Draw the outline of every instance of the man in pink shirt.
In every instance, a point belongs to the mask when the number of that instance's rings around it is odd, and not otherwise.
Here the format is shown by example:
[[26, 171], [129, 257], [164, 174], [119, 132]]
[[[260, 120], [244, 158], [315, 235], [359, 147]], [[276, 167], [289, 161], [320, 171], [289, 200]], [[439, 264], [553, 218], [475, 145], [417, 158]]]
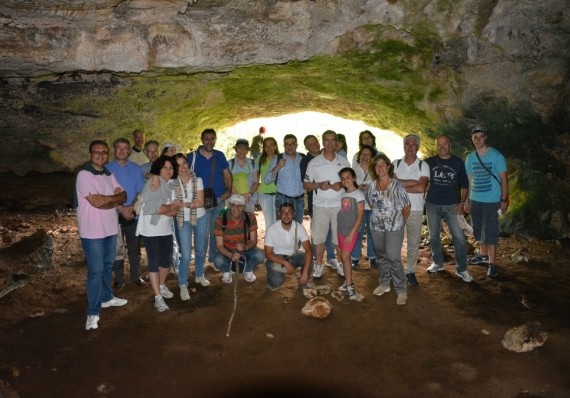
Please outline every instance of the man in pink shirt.
[[100, 309], [113, 306], [122, 306], [126, 304], [127, 300], [114, 297], [110, 286], [112, 270], [115, 257], [117, 235], [119, 230], [116, 206], [125, 202], [126, 194], [113, 176], [105, 167], [108, 160], [109, 147], [104, 141], [96, 140], [91, 143], [89, 148], [91, 159], [78, 174], [76, 182], [77, 210], [76, 208], [79, 233], [86, 258], [88, 271], [86, 284], [88, 301], [86, 330], [97, 329], [98, 325]]

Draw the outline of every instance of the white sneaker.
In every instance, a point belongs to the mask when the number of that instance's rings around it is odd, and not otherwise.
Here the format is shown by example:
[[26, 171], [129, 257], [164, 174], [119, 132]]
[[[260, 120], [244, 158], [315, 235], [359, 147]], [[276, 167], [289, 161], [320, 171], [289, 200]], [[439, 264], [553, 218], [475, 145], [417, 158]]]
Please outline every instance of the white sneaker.
[[115, 297], [114, 296], [111, 300], [104, 302], [101, 305], [102, 308], [113, 307], [118, 307], [123, 306], [127, 304], [128, 300]]
[[231, 284], [232, 282], [232, 272], [224, 272], [222, 276], [222, 282], [227, 284]]
[[436, 273], [444, 270], [444, 269], [443, 265], [435, 264], [437, 263], [433, 263], [425, 270], [429, 273]]
[[336, 259], [331, 259], [326, 262], [326, 265], [336, 270], [339, 268], [339, 265]]
[[397, 296], [397, 305], [405, 305], [407, 301], [407, 293], [398, 293]]
[[173, 297], [173, 293], [164, 285], [160, 285], [159, 290], [162, 297], [167, 298], [171, 298]]
[[203, 277], [196, 277], [195, 280], [196, 283], [202, 285], [200, 286], [207, 287], [211, 285], [211, 283], [204, 277], [206, 276], [201, 276]]
[[344, 278], [345, 274], [344, 273], [344, 269], [342, 263], [339, 263], [337, 269], [337, 271], [338, 275]]
[[98, 328], [98, 324], [99, 316], [95, 315], [91, 315], [87, 316], [87, 319], [85, 328], [87, 331], [96, 329]]
[[246, 281], [251, 283], [255, 281], [256, 279], [256, 277], [253, 272], [249, 271], [251, 272], [245, 272], [244, 275]]
[[390, 287], [388, 285], [387, 287], [385, 286], [379, 285], [373, 292], [374, 295], [379, 296], [383, 295], [385, 293], [390, 291]]
[[180, 297], [182, 301], [185, 301], [190, 300], [190, 297], [188, 289], [186, 285], [179, 285], [180, 289]]
[[318, 264], [315, 264], [312, 276], [317, 279], [321, 278], [323, 274], [323, 266]]
[[165, 302], [163, 297], [162, 295], [160, 296], [156, 296], [155, 299], [154, 306], [157, 310], [159, 312], [163, 312], [167, 310], [169, 310], [169, 308]]
[[465, 271], [461, 272], [456, 271], [456, 273], [455, 274], [460, 277], [464, 281], [468, 283], [473, 281], [473, 279], [472, 277], [466, 269]]
[[346, 281], [337, 289], [340, 291], [346, 292], [347, 290], [347, 286]]

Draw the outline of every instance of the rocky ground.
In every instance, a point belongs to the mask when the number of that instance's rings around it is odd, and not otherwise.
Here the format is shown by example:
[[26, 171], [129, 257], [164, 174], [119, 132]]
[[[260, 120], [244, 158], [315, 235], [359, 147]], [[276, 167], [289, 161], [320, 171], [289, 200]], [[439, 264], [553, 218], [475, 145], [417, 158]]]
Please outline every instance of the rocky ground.
[[[469, 266], [475, 281], [467, 285], [453, 274], [453, 255], [446, 260], [446, 271], [432, 276], [424, 271], [430, 263], [429, 246], [422, 247], [418, 271], [419, 287], [408, 289], [408, 304], [397, 307], [394, 291], [379, 298], [371, 294], [377, 283], [377, 271], [368, 268], [365, 259], [354, 273], [355, 284], [364, 297], [363, 302], [351, 302], [326, 295], [333, 308], [330, 317], [320, 320], [304, 317], [300, 311], [307, 301], [291, 277], [281, 289], [272, 293], [266, 289], [264, 267], [258, 267], [256, 283], [248, 284], [241, 277], [235, 285], [221, 285], [221, 274], [208, 266], [207, 275], [213, 285], [205, 289], [192, 283], [192, 299], [181, 303], [173, 275], [166, 282], [177, 295], [168, 301], [171, 310], [160, 315], [153, 309], [151, 289], [129, 284], [116, 294], [129, 300], [128, 306], [102, 310], [99, 330], [85, 333], [85, 263], [76, 228], [74, 212], [66, 210], [47, 210], [21, 213], [2, 213], [0, 225], [0, 289], [18, 286], [0, 298], [0, 397], [69, 396], [201, 396], [206, 397], [271, 396], [442, 397], [472, 396], [499, 397], [570, 397], [570, 383], [567, 377], [570, 370], [570, 319], [568, 315], [570, 268], [567, 242], [540, 242], [515, 236], [501, 238], [498, 280], [486, 279], [484, 266]], [[34, 272], [25, 264], [14, 263], [6, 253], [17, 242], [43, 228], [53, 240], [52, 263], [46, 270]], [[526, 353], [515, 353], [502, 347], [505, 332], [529, 322], [540, 322], [538, 329], [547, 339], [543, 346]], [[343, 281], [329, 268], [319, 285], [339, 286]], [[235, 305], [235, 316], [228, 334], [229, 320]]]

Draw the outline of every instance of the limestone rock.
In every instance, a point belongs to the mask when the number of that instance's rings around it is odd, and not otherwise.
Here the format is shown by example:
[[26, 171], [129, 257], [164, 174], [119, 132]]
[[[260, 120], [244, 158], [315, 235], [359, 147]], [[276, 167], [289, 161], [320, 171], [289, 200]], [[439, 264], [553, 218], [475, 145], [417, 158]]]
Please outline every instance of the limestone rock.
[[540, 347], [545, 343], [548, 337], [548, 333], [542, 330], [540, 322], [528, 322], [525, 324], [511, 329], [506, 332], [502, 342], [503, 346], [510, 351], [519, 352], [526, 352], [531, 351], [536, 347]]
[[331, 291], [331, 296], [337, 300], [338, 302], [343, 301], [345, 297], [345, 293], [344, 293], [340, 291], [333, 291], [332, 293]]
[[302, 310], [303, 315], [310, 317], [321, 319], [327, 318], [330, 314], [332, 310], [332, 306], [328, 300], [320, 296], [313, 298], [306, 303]]
[[9, 247], [0, 251], [0, 270], [9, 272], [13, 274], [18, 274], [20, 273], [29, 274], [44, 270], [51, 265], [52, 258], [54, 247], [53, 238], [49, 236], [45, 230], [42, 229], [37, 231], [32, 235], [21, 240]]

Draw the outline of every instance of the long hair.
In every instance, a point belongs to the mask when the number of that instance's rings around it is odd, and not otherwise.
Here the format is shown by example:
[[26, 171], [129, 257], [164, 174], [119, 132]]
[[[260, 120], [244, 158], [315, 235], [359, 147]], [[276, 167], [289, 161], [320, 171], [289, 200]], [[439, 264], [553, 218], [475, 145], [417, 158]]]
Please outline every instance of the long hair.
[[388, 176], [393, 179], [394, 173], [394, 166], [393, 164], [387, 156], [383, 153], [378, 153], [372, 160], [369, 167], [369, 173], [375, 181], [378, 177], [375, 170], [376, 165], [379, 161], [383, 160], [388, 167]]
[[265, 146], [266, 142], [270, 141], [274, 144], [276, 149], [275, 154], [276, 155], [280, 154], [279, 153], [278, 145], [276, 139], [272, 137], [267, 137], [263, 139], [262, 148], [262, 153], [259, 158], [259, 166], [264, 165], [267, 160], [267, 154], [265, 150]]
[[356, 188], [358, 188], [358, 185], [356, 181], [356, 174], [354, 170], [350, 167], [346, 167], [342, 169], [341, 169], [338, 174], [341, 179], [342, 179], [342, 174], [346, 173], [346, 172], [350, 173], [353, 178], [353, 183]]

